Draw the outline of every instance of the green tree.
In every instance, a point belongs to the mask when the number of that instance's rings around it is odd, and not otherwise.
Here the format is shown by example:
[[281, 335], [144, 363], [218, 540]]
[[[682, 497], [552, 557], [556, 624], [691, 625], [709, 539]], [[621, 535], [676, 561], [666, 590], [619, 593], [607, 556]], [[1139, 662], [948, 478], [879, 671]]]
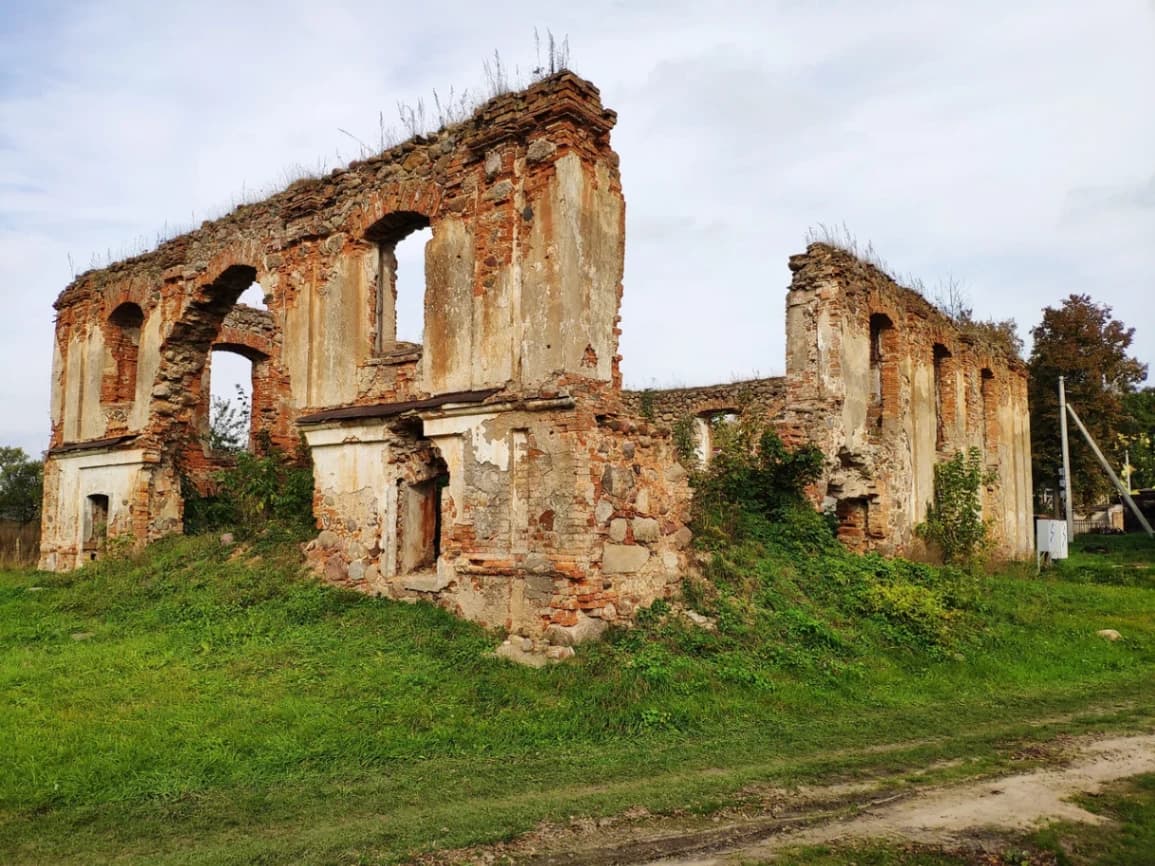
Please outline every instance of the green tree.
[[[1108, 458], [1119, 464], [1122, 456], [1120, 434], [1124, 432], [1126, 415], [1123, 401], [1146, 376], [1146, 366], [1127, 354], [1135, 331], [1112, 317], [1111, 307], [1094, 303], [1088, 295], [1072, 295], [1056, 308], [1044, 308], [1042, 322], [1032, 330], [1034, 345], [1028, 362], [1033, 469], [1036, 485], [1058, 489], [1058, 469], [1061, 464], [1061, 452], [1057, 387], [1059, 376], [1065, 376], [1067, 397]], [[1109, 491], [1111, 485], [1081, 436], [1072, 428], [1070, 439], [1073, 494], [1076, 504], [1090, 504], [1101, 500]]]
[[210, 407], [210, 424], [206, 439], [206, 443], [210, 451], [219, 454], [234, 454], [247, 450], [249, 445], [251, 407], [249, 399], [242, 386], [236, 385], [236, 395], [232, 400], [222, 397], [212, 396]]
[[926, 520], [915, 528], [919, 536], [938, 545], [941, 549], [945, 563], [971, 567], [978, 563], [989, 545], [989, 527], [982, 516], [981, 487], [997, 481], [997, 473], [986, 470], [981, 450], [972, 447], [965, 455], [960, 451], [948, 460], [934, 466], [934, 500], [928, 504]]
[[1122, 445], [1129, 453], [1129, 461], [1134, 470], [1132, 481], [1132, 488], [1148, 488], [1155, 487], [1155, 387], [1148, 387], [1141, 390], [1125, 395], [1123, 402], [1126, 417], [1123, 430]]
[[0, 518], [24, 524], [39, 519], [43, 485], [43, 462], [31, 459], [20, 447], [0, 447]]

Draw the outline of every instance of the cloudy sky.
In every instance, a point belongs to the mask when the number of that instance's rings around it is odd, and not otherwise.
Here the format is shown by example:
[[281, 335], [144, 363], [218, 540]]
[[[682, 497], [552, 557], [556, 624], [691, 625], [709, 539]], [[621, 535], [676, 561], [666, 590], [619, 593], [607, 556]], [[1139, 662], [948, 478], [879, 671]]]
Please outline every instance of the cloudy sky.
[[534, 27], [568, 37], [574, 69], [600, 86], [605, 104], [620, 113], [612, 143], [621, 155], [628, 216], [622, 355], [628, 386], [696, 384], [782, 372], [787, 257], [803, 249], [808, 227], [844, 225], [899, 273], [919, 276], [929, 288], [955, 280], [982, 317], [1015, 318], [1024, 337], [1045, 307], [1073, 292], [1087, 292], [1137, 329], [1133, 353], [1155, 367], [1155, 0], [712, 0], [594, 0], [565, 4], [496, 0], [473, 2], [169, 0], [0, 0], [0, 365], [0, 442], [38, 451], [47, 445], [53, 300], [77, 272], [153, 244], [158, 234], [196, 224], [305, 170], [331, 169], [360, 155], [351, 136], [376, 141], [379, 113], [397, 125], [397, 103], [483, 86], [482, 61], [496, 50], [509, 68], [535, 66]]

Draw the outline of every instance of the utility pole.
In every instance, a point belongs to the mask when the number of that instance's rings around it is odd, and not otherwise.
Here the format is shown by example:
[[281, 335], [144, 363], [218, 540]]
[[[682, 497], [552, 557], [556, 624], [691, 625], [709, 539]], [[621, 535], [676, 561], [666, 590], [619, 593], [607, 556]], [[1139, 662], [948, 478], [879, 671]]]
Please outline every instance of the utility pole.
[[1060, 375], [1058, 386], [1063, 472], [1064, 479], [1065, 513], [1067, 528], [1068, 543], [1074, 540], [1073, 521], [1073, 505], [1071, 489], [1071, 478], [1067, 416], [1067, 408], [1065, 392], [1065, 378]]
[[1148, 536], [1155, 537], [1155, 531], [1147, 520], [1130, 495], [1129, 490], [1125, 488], [1113, 470], [1091, 435], [1072, 406], [1068, 404], [1066, 408], [1072, 419], [1092, 450], [1095, 456], [1126, 504], [1130, 509]]

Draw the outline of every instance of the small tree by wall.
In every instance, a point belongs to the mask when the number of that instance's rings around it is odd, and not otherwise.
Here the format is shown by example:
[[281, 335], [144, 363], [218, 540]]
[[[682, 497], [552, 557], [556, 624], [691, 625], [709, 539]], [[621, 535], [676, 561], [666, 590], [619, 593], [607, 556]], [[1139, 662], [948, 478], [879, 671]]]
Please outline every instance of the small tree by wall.
[[981, 487], [995, 482], [997, 474], [986, 469], [981, 450], [972, 447], [965, 454], [959, 450], [951, 458], [936, 465], [934, 471], [934, 499], [928, 504], [926, 520], [916, 528], [917, 535], [941, 548], [944, 562], [969, 567], [975, 565], [989, 546], [989, 527], [982, 515]]

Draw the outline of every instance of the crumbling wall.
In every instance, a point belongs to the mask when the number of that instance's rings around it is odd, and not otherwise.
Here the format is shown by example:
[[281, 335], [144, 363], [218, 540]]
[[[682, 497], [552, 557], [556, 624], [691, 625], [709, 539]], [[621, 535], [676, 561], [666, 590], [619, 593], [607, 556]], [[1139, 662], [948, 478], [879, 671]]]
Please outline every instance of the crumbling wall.
[[[690, 499], [683, 421], [691, 420], [700, 462], [710, 460], [712, 426], [748, 412], [773, 421], [790, 441], [815, 441], [829, 457], [820, 495], [840, 515], [843, 537], [851, 546], [904, 550], [930, 496], [934, 462], [958, 446], [980, 445], [1000, 475], [985, 499], [1008, 552], [1029, 551], [1030, 473], [1023, 366], [968, 338], [917, 296], [845, 254], [819, 245], [791, 261], [787, 376], [699, 388], [622, 393], [617, 341], [624, 249], [624, 199], [609, 135], [615, 121], [592, 85], [566, 72], [484, 104], [470, 120], [250, 204], [136, 258], [81, 275], [58, 299], [52, 387], [52, 443], [45, 469], [41, 567], [62, 571], [90, 560], [119, 535], [140, 544], [182, 529], [182, 484], [204, 486], [227, 460], [206, 446], [212, 350], [234, 352], [253, 362], [252, 443], [294, 452], [302, 435], [313, 459], [318, 536], [307, 545], [306, 559], [329, 582], [391, 597], [435, 602], [464, 617], [520, 635], [514, 652], [564, 649], [675, 590], [690, 567]], [[427, 227], [422, 342], [397, 340], [397, 243]], [[237, 304], [254, 282], [263, 288], [267, 311]]]
[[900, 286], [877, 268], [833, 247], [815, 243], [789, 261], [793, 276], [787, 308], [787, 401], [780, 425], [790, 439], [815, 442], [827, 456], [821, 505], [835, 510], [841, 522], [840, 535], [851, 547], [905, 553], [914, 545], [913, 528], [922, 521], [933, 494], [934, 465], [961, 450], [979, 447], [998, 480], [984, 490], [984, 511], [1002, 555], [1029, 556], [1033, 546], [1029, 435], [1025, 365], [993, 343], [960, 328], [918, 294]]
[[[305, 180], [133, 259], [81, 276], [59, 299], [54, 377], [52, 470], [46, 487], [45, 564], [69, 568], [84, 560], [77, 538], [85, 513], [62, 485], [93, 453], [148, 453], [134, 464], [138, 496], [111, 497], [109, 531], [147, 540], [180, 528], [179, 476], [202, 482], [223, 464], [205, 446], [211, 350], [235, 351], [254, 363], [253, 433], [288, 451], [303, 432], [314, 458], [319, 535], [307, 555], [328, 580], [398, 597], [434, 599], [467, 617], [539, 637], [553, 627], [555, 640], [575, 639], [661, 596], [683, 568], [688, 488], [663, 436], [627, 438], [636, 425], [618, 426], [617, 327], [624, 248], [624, 203], [609, 134], [615, 120], [589, 83], [563, 72], [524, 91], [495, 98], [468, 121], [316, 180]], [[397, 242], [424, 226], [433, 230], [426, 248], [423, 343], [396, 340]], [[263, 288], [268, 311], [240, 308], [236, 300], [255, 281]], [[132, 399], [119, 383], [135, 368]], [[89, 486], [112, 483], [93, 474]]]
[[738, 414], [752, 411], [768, 418], [774, 417], [785, 408], [786, 382], [784, 377], [743, 380], [715, 385], [665, 389], [647, 389], [622, 392], [622, 403], [625, 410], [636, 417], [647, 418], [666, 427], [671, 427], [683, 419], [731, 413]]
[[[380, 407], [383, 418], [320, 418], [306, 430], [316, 463], [322, 532], [307, 548], [307, 557], [334, 583], [394, 598], [431, 600], [466, 618], [521, 635], [532, 642], [568, 645], [598, 634], [609, 624], [630, 621], [636, 609], [668, 594], [687, 569], [689, 489], [666, 432], [622, 416], [597, 413], [567, 397], [536, 397], [509, 406], [498, 393], [464, 392], [439, 405]], [[417, 449], [429, 449], [445, 469], [440, 499], [439, 556], [410, 569], [395, 552], [404, 548], [406, 535], [422, 529], [407, 501], [429, 480], [421, 471], [432, 461], [410, 459]]]

